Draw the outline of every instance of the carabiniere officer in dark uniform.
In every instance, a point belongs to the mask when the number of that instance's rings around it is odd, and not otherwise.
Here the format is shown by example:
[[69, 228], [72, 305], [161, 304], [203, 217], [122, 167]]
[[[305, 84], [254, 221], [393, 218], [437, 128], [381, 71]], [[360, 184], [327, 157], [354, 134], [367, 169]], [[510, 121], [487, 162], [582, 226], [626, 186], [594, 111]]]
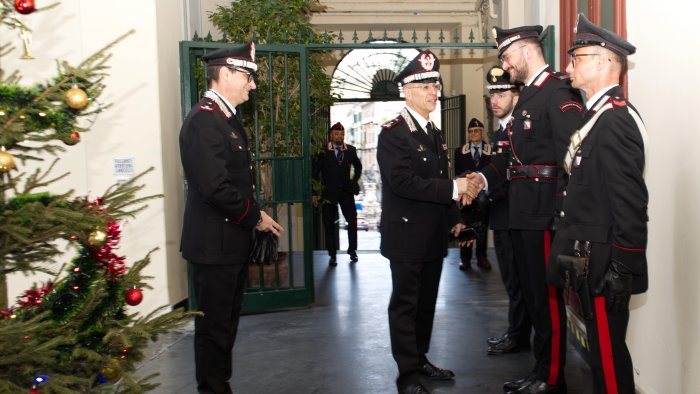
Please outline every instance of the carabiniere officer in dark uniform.
[[495, 27], [496, 38], [502, 68], [510, 74], [512, 82], [520, 82], [525, 84], [513, 113], [508, 132], [511, 144], [511, 154], [507, 161], [495, 159], [482, 170], [487, 189], [498, 188], [501, 183], [509, 181], [509, 219], [515, 262], [519, 273], [526, 306], [534, 328], [533, 351], [536, 362], [528, 376], [504, 383], [504, 391], [516, 393], [562, 393], [566, 391], [564, 372], [566, 349], [566, 316], [561, 290], [547, 284], [546, 271], [556, 208], [557, 190], [563, 186], [561, 166], [570, 137], [581, 118], [582, 107], [580, 98], [564, 77], [553, 72], [545, 62], [540, 39], [542, 26], [524, 26], [506, 30]]
[[[494, 247], [497, 257], [500, 273], [509, 299], [508, 318], [508, 329], [502, 336], [488, 338], [488, 354], [495, 355], [519, 352], [523, 349], [529, 349], [532, 325], [525, 304], [521, 287], [520, 278], [514, 258], [508, 218], [508, 182], [500, 187], [489, 191], [488, 195], [490, 207], [489, 212], [490, 216], [489, 223], [493, 232]], [[510, 75], [499, 66], [494, 66], [486, 73], [486, 79], [492, 113], [497, 118], [499, 126], [492, 138], [491, 159], [508, 160], [510, 156], [510, 139], [508, 133], [508, 126], [520, 93], [519, 85], [510, 82]]]
[[[569, 175], [559, 229], [554, 240], [549, 265], [553, 268], [558, 254], [573, 255], [577, 240], [580, 250], [588, 243], [588, 279], [592, 317], [585, 320], [595, 393], [611, 393], [634, 394], [635, 388], [632, 362], [625, 340], [629, 317], [629, 295], [646, 292], [648, 285], [646, 252], [648, 193], [644, 178], [646, 129], [637, 111], [624, 97], [619, 82], [626, 69], [627, 57], [635, 53], [635, 47], [617, 35], [593, 24], [580, 13], [575, 32], [575, 40], [569, 52], [571, 59], [567, 68], [573, 86], [584, 91], [587, 112], [582, 126], [571, 138], [564, 165]], [[549, 271], [551, 280], [561, 286], [561, 281]]]
[[251, 157], [247, 135], [236, 113], [236, 106], [248, 100], [250, 91], [256, 88], [254, 77], [256, 71], [254, 43], [241, 46], [220, 49], [202, 56], [207, 65], [209, 88], [202, 99], [188, 114], [182, 126], [179, 137], [181, 160], [188, 185], [181, 242], [181, 253], [190, 265], [197, 309], [205, 314], [195, 318], [195, 337], [194, 341], [196, 376], [199, 393], [232, 393], [228, 380], [232, 374], [232, 351], [237, 331], [253, 230], [270, 231], [277, 235], [283, 228], [263, 211], [255, 201]]
[[427, 360], [443, 259], [447, 254], [449, 230], [456, 234], [463, 228], [455, 200], [466, 191], [467, 179], [463, 178], [454, 181], [448, 178], [448, 164], [447, 149], [440, 132], [428, 117], [435, 109], [441, 90], [438, 59], [431, 51], [422, 51], [394, 79], [403, 86], [406, 105], [397, 118], [383, 126], [378, 140], [377, 157], [382, 181], [381, 254], [390, 260], [393, 288], [388, 310], [392, 352], [400, 373], [396, 381], [399, 393], [421, 394], [430, 392], [421, 384], [420, 377], [435, 380], [448, 380], [454, 377], [453, 371], [436, 367]]

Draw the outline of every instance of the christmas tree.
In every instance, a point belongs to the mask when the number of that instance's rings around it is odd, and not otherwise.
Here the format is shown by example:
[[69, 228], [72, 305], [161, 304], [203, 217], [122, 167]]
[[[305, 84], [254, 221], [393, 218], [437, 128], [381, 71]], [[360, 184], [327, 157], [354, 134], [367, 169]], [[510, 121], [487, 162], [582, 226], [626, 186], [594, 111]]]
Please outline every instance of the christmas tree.
[[[87, 132], [96, 114], [108, 108], [96, 101], [103, 91], [110, 48], [129, 35], [127, 33], [74, 67], [66, 62], [57, 62], [56, 76], [49, 81], [32, 87], [21, 86], [18, 72], [6, 73], [0, 67], [0, 392], [69, 393], [112, 392], [144, 392], [156, 387], [152, 376], [136, 378], [132, 373], [143, 356], [143, 351], [148, 342], [184, 323], [189, 314], [181, 309], [168, 312], [161, 308], [144, 317], [129, 312], [128, 305], [137, 305], [143, 297], [141, 290], [150, 287], [141, 272], [148, 263], [150, 254], [129, 266], [118, 252], [123, 220], [143, 210], [147, 201], [160, 196], [139, 196], [141, 174], [124, 183], [113, 186], [97, 197], [74, 196], [72, 191], [57, 194], [46, 191], [50, 185], [68, 174], [54, 176], [50, 173], [61, 152], [80, 142], [80, 133]], [[0, 0], [0, 17], [3, 24], [18, 32], [22, 40], [25, 57], [30, 57], [31, 32], [18, 17], [18, 13], [29, 14], [35, 11], [33, 0]], [[13, 303], [7, 301], [6, 275], [17, 272], [50, 274], [53, 279], [27, 290]], [[0, 46], [0, 58], [14, 52], [11, 43]], [[50, 268], [55, 261], [64, 262], [63, 267], [54, 273]], [[30, 162], [37, 163], [33, 171], [24, 170]]]

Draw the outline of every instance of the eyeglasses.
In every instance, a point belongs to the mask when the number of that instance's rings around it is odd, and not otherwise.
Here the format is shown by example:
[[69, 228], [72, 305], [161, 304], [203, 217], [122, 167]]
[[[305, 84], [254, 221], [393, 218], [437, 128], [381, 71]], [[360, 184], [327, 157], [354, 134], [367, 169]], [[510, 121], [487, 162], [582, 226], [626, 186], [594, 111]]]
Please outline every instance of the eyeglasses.
[[424, 84], [420, 84], [405, 86], [404, 89], [420, 89], [425, 92], [428, 92], [433, 90], [433, 89], [440, 93], [442, 86], [440, 83], [426, 83]]
[[525, 44], [523, 45], [522, 45], [516, 49], [511, 51], [507, 54], [505, 54], [505, 53], [500, 56], [499, 57], [499, 61], [503, 64], [507, 62], [510, 63], [509, 58], [512, 54], [525, 47], [526, 46], [528, 46]]
[[253, 82], [255, 77], [252, 73], [240, 68], [232, 67], [231, 68], [232, 70], [240, 72], [246, 75], [248, 83]]
[[570, 60], [571, 64], [575, 67], [577, 62], [577, 58], [581, 57], [590, 56], [599, 56], [602, 54], [594, 53], [581, 53], [577, 54], [573, 53], [570, 56]]

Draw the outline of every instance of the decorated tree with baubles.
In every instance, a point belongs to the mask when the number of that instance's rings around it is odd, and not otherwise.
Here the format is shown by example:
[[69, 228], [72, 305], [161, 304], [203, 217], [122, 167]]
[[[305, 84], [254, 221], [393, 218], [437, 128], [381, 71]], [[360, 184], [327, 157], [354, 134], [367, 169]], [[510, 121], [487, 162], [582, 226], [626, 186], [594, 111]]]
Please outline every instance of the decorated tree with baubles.
[[[149, 262], [150, 254], [129, 266], [118, 252], [123, 220], [146, 208], [146, 201], [160, 196], [139, 196], [141, 174], [127, 182], [110, 187], [100, 197], [74, 196], [72, 191], [57, 194], [47, 191], [50, 185], [67, 174], [55, 176], [50, 174], [61, 152], [80, 142], [80, 136], [107, 106], [99, 104], [97, 99], [103, 91], [110, 48], [131, 33], [127, 33], [76, 66], [58, 61], [56, 76], [49, 81], [30, 87], [20, 86], [18, 72], [7, 74], [0, 67], [0, 392], [41, 393], [143, 392], [155, 388], [154, 376], [136, 378], [133, 373], [148, 342], [184, 323], [189, 314], [183, 310], [166, 311], [164, 306], [143, 317], [128, 308], [141, 302], [144, 288], [150, 288], [142, 271]], [[31, 40], [31, 33], [17, 15], [41, 11], [32, 0], [0, 0], [0, 22], [17, 33], [24, 45], [24, 57], [31, 57], [27, 40]], [[7, 301], [6, 275], [17, 273], [48, 273], [50, 281], [35, 284], [12, 303]], [[11, 43], [0, 46], [0, 58], [14, 52]], [[50, 268], [63, 261], [63, 267], [54, 272]], [[30, 162], [35, 162], [36, 170], [26, 170]]]

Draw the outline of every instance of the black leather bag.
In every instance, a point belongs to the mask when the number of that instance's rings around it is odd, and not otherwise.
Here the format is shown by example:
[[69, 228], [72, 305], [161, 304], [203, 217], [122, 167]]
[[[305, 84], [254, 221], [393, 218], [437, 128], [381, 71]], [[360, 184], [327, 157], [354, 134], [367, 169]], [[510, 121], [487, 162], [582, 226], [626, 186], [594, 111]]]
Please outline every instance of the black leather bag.
[[278, 237], [271, 232], [264, 232], [255, 230], [252, 243], [251, 251], [249, 257], [249, 263], [266, 264], [270, 264], [275, 263], [278, 259]]
[[558, 275], [565, 283], [564, 288], [572, 290], [576, 295], [580, 304], [581, 313], [583, 318], [589, 320], [593, 320], [593, 307], [591, 303], [592, 295], [589, 284], [588, 277], [588, 268], [590, 248], [590, 243], [585, 241], [583, 250], [579, 248], [580, 243], [576, 240], [575, 247], [575, 256], [560, 254], [556, 256], [556, 267]]

